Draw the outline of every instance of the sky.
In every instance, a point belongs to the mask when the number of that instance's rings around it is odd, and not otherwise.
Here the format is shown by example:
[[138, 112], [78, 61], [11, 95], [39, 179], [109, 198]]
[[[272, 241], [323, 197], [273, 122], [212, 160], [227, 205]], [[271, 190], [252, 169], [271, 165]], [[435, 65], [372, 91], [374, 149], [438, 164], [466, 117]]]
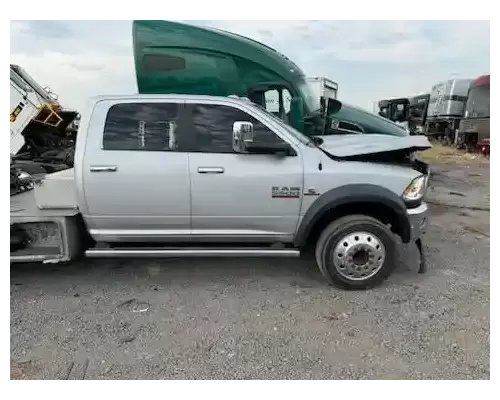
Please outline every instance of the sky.
[[[257, 40], [276, 49], [298, 64], [307, 76], [325, 76], [339, 83], [339, 100], [372, 110], [374, 102], [384, 98], [405, 97], [428, 92], [435, 83], [452, 78], [472, 78], [490, 71], [490, 29], [488, 21], [203, 21], [185, 22], [228, 30]], [[101, 94], [137, 93], [133, 59], [131, 21], [11, 21], [11, 62], [20, 65], [43, 86], [49, 86], [64, 107], [81, 109], [89, 97]]]

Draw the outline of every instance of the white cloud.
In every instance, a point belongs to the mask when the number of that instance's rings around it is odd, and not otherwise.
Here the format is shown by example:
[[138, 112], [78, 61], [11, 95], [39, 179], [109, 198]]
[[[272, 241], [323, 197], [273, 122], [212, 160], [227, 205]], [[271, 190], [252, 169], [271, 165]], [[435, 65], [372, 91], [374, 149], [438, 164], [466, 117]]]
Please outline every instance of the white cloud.
[[58, 94], [61, 105], [71, 108], [81, 109], [89, 97], [101, 94], [122, 94], [137, 92], [135, 81], [133, 58], [128, 55], [114, 55], [102, 53], [83, 53], [75, 55], [70, 55], [57, 52], [46, 51], [39, 54], [33, 55], [22, 53], [13, 54], [12, 61], [23, 67], [28, 73], [43, 86], [49, 86], [52, 92]]
[[395, 63], [418, 63], [439, 61], [444, 59], [466, 56], [482, 47], [489, 48], [489, 21], [443, 21], [439, 34], [432, 37], [424, 35], [427, 21], [394, 21], [211, 21], [209, 25], [222, 28], [266, 42], [273, 42], [284, 51], [303, 52], [305, 58], [309, 58], [311, 54], [315, 56], [328, 55], [342, 61]]
[[[338, 81], [340, 99], [366, 107], [371, 107], [372, 102], [381, 98], [407, 96], [428, 90], [436, 82], [455, 75], [472, 77], [489, 71], [489, 21], [483, 21], [230, 21], [191, 21], [229, 30], [260, 41], [278, 50], [296, 62], [307, 75], [327, 76]], [[132, 50], [131, 22], [121, 21], [74, 21], [65, 25], [64, 21], [11, 22], [11, 61], [20, 64], [43, 85], [48, 85], [59, 94], [61, 102], [69, 107], [81, 107], [87, 97], [98, 94], [136, 92], [136, 86]]]

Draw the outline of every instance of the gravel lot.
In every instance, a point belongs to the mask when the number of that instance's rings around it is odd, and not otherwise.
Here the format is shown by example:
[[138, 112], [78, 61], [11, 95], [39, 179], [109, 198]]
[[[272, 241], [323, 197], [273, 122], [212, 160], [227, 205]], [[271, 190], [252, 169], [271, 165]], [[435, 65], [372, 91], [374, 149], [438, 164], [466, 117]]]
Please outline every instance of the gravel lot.
[[430, 225], [425, 241], [429, 269], [426, 274], [417, 274], [417, 250], [412, 246], [402, 252], [400, 266], [383, 286], [369, 291], [349, 292], [327, 286], [314, 266], [297, 260], [232, 260], [92, 261], [62, 265], [16, 265], [11, 268], [11, 379], [375, 379], [489, 379], [489, 329], [489, 166], [463, 168], [442, 166], [434, 169], [430, 199], [433, 203]]

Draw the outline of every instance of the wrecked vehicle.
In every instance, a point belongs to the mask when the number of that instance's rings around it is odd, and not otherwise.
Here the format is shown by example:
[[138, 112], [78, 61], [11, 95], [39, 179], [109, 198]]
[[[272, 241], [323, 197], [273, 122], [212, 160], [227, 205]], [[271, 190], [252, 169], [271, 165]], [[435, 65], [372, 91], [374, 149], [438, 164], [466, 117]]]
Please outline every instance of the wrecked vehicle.
[[24, 172], [25, 190], [11, 196], [11, 262], [63, 262], [83, 256], [94, 258], [189, 257], [297, 257], [311, 249], [319, 269], [329, 283], [348, 288], [363, 289], [378, 285], [388, 277], [396, 265], [397, 235], [403, 243], [416, 242], [421, 250], [421, 238], [427, 222], [426, 194], [428, 182], [428, 166], [413, 157], [413, 152], [431, 147], [424, 136], [346, 135], [309, 138], [253, 102], [241, 98], [193, 95], [131, 95], [127, 96], [102, 96], [91, 101], [82, 115], [76, 140], [74, 167], [32, 179]]
[[479, 146], [484, 154], [489, 154], [490, 128], [490, 75], [482, 75], [474, 80], [470, 86], [464, 116], [460, 122], [457, 138], [457, 146], [466, 148], [472, 150]]
[[471, 79], [451, 79], [446, 81], [438, 83], [432, 87], [428, 101], [427, 114], [425, 125], [425, 132], [427, 136], [442, 140], [445, 144], [450, 144], [455, 142], [455, 134], [459, 127], [460, 122], [464, 115], [470, 85], [472, 81]]
[[32, 184], [33, 179], [48, 173], [64, 170], [73, 167], [74, 149], [76, 138], [76, 129], [71, 128], [78, 116], [76, 111], [62, 107], [54, 94], [36, 82], [24, 69], [17, 65], [11, 63], [10, 68], [10, 195], [19, 193], [29, 189]]
[[29, 75], [24, 69], [17, 65], [10, 63], [10, 144], [11, 164], [33, 174], [51, 172], [72, 167], [76, 134], [76, 130], [70, 128], [78, 115], [78, 111], [64, 108], [57, 100], [56, 95], [44, 88]]

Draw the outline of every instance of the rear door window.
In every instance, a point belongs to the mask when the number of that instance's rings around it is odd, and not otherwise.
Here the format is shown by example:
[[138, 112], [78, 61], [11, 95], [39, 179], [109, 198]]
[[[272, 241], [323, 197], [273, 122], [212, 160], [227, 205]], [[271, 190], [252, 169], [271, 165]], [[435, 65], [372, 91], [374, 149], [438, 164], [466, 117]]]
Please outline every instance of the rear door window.
[[175, 103], [125, 103], [114, 105], [109, 109], [105, 123], [103, 139], [103, 150], [156, 151], [176, 151], [179, 145], [178, 130], [178, 124], [179, 112], [182, 105]]

